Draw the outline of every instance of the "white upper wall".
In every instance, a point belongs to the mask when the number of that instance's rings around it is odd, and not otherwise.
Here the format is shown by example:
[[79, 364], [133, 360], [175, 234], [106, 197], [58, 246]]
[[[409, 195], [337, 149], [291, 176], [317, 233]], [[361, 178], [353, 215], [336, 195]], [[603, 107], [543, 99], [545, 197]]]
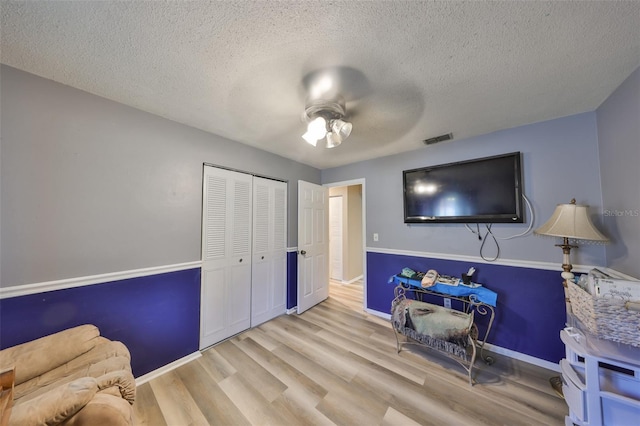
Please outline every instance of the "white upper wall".
[[1, 172], [1, 267], [0, 285], [4, 287], [201, 260], [202, 169], [205, 162], [289, 181], [289, 246], [295, 246], [297, 238], [297, 183], [299, 179], [319, 184], [320, 170], [147, 113], [2, 65], [1, 72], [2, 145]]
[[[322, 171], [322, 184], [366, 178], [366, 201], [367, 247], [472, 256], [480, 256], [481, 241], [461, 224], [404, 224], [402, 171], [409, 169], [501, 154], [516, 151], [522, 152], [524, 183], [524, 193], [532, 203], [534, 214], [533, 230], [542, 225], [551, 215], [557, 204], [568, 203], [573, 197], [581, 204], [588, 204], [598, 227], [602, 205], [600, 183], [596, 121], [595, 113], [591, 112], [496, 132], [478, 137], [441, 143], [414, 151]], [[507, 240], [499, 240], [500, 259], [557, 263], [559, 269], [562, 262], [562, 251], [554, 246], [555, 240], [529, 234], [523, 237]], [[571, 252], [573, 264], [605, 266], [604, 246], [585, 245]], [[525, 224], [494, 224], [491, 229], [497, 237], [504, 237], [524, 232], [533, 219], [527, 210]], [[497, 253], [496, 244], [489, 238], [482, 253], [487, 258], [493, 258]], [[373, 242], [372, 233], [379, 233], [379, 242]], [[483, 234], [487, 231], [482, 227]]]

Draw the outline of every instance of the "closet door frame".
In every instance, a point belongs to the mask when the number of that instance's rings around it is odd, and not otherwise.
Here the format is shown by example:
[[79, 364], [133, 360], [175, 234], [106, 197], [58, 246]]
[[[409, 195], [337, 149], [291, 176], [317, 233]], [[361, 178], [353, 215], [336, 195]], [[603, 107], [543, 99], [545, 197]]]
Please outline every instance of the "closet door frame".
[[[202, 257], [200, 324], [200, 346], [201, 350], [269, 319], [286, 312], [287, 272], [288, 196], [288, 185], [287, 181], [208, 163], [203, 163], [203, 172], [202, 243], [201, 259]], [[214, 168], [229, 176], [235, 173], [251, 179], [251, 204], [249, 234], [250, 242], [248, 256], [244, 253], [229, 260], [231, 264], [226, 272], [219, 267], [210, 272], [207, 267], [207, 225], [206, 221], [207, 207], [206, 181], [208, 168]], [[254, 224], [256, 212], [253, 204], [255, 196], [254, 192], [257, 179], [273, 181], [275, 186], [284, 185], [283, 206], [283, 234], [280, 241], [274, 240], [274, 227], [270, 226], [270, 253], [260, 254], [259, 258], [263, 256], [270, 261], [269, 267], [271, 279], [268, 288], [269, 310], [256, 320], [252, 319], [252, 304], [254, 279], [253, 264], [255, 259], [253, 246]], [[239, 276], [245, 277], [247, 267], [249, 272], [249, 281], [248, 294], [245, 299], [248, 307], [248, 317], [241, 311], [240, 318], [234, 318], [231, 305], [241, 303], [238, 298], [228, 303], [234, 286], [232, 272], [246, 271]], [[214, 320], [231, 328], [225, 332], [217, 326], [218, 330], [207, 330], [207, 321], [215, 316]], [[227, 220], [225, 224], [226, 245], [236, 232]], [[208, 274], [218, 274], [212, 279], [217, 279], [220, 285], [215, 288], [207, 287]], [[216, 302], [208, 305], [208, 301], [218, 298], [227, 301], [218, 306], [222, 309], [215, 309]], [[233, 247], [225, 247], [225, 253], [229, 252]], [[272, 211], [270, 215], [277, 218], [276, 212]], [[278, 208], [273, 202], [270, 209]], [[273, 190], [269, 196], [274, 197]], [[214, 332], [217, 337], [211, 338]], [[243, 295], [248, 292], [244, 288]]]

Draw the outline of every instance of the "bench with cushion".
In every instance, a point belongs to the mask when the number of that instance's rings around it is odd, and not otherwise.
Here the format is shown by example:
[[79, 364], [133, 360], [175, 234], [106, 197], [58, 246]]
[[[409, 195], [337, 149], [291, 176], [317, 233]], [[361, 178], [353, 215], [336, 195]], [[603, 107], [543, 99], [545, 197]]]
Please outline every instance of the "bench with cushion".
[[[463, 366], [468, 373], [469, 383], [473, 384], [472, 372], [475, 362], [478, 348], [483, 348], [487, 333], [482, 341], [478, 342], [478, 329], [474, 321], [475, 312], [482, 315], [490, 315], [490, 321], [493, 321], [493, 307], [480, 302], [448, 295], [439, 295], [463, 302], [465, 308], [461, 311], [405, 297], [409, 290], [405, 286], [400, 285], [395, 288], [395, 297], [392, 303], [391, 314], [391, 319], [397, 342], [397, 350], [399, 354], [405, 344], [416, 344], [430, 348], [455, 360]], [[411, 293], [435, 295], [435, 293], [425, 290], [411, 289]], [[488, 364], [493, 363], [492, 357], [482, 357]], [[403, 335], [405, 339], [398, 337]]]

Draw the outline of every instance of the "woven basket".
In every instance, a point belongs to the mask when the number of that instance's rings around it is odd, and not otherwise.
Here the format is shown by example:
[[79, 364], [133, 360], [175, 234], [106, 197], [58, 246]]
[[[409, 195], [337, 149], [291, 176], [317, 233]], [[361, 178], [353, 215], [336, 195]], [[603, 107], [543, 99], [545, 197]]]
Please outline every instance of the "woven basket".
[[567, 285], [573, 313], [586, 327], [592, 333], [600, 338], [630, 345], [640, 348], [640, 312], [629, 310], [625, 307], [626, 300], [615, 297], [595, 297], [569, 280]]

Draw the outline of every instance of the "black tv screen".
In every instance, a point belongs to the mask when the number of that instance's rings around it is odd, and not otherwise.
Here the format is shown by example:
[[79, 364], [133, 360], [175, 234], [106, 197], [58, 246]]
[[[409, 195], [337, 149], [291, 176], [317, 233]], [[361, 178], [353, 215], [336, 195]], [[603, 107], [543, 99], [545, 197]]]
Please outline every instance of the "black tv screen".
[[404, 223], [523, 223], [522, 196], [521, 157], [519, 152], [502, 155], [403, 171], [404, 195]]

